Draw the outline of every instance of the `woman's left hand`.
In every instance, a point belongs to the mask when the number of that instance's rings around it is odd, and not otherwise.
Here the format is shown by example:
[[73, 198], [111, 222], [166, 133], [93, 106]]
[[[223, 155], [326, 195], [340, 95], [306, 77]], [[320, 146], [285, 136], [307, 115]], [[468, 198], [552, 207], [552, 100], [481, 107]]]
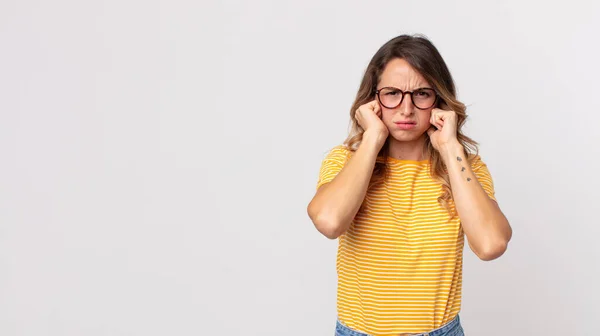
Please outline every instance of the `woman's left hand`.
[[430, 123], [433, 125], [427, 132], [434, 148], [441, 153], [451, 146], [460, 145], [457, 138], [457, 117], [455, 112], [451, 110], [443, 110], [438, 108], [434, 108], [431, 113]]

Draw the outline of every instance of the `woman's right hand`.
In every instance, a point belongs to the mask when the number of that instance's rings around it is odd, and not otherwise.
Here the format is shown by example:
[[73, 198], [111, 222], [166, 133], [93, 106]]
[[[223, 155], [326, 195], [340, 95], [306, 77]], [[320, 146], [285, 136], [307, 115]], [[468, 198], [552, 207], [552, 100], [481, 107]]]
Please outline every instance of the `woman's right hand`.
[[362, 105], [355, 111], [355, 116], [358, 123], [363, 129], [365, 132], [363, 136], [363, 140], [366, 138], [373, 139], [379, 147], [383, 146], [389, 134], [389, 130], [382, 120], [382, 111], [377, 99]]

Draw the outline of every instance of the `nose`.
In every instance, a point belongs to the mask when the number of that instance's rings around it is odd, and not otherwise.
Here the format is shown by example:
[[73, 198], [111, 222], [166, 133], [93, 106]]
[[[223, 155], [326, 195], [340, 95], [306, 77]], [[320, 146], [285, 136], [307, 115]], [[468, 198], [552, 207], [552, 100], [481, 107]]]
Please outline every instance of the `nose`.
[[398, 107], [401, 114], [404, 115], [410, 115], [414, 113], [414, 105], [412, 101], [412, 97], [410, 92], [407, 92], [403, 93], [403, 98], [401, 103], [399, 107]]

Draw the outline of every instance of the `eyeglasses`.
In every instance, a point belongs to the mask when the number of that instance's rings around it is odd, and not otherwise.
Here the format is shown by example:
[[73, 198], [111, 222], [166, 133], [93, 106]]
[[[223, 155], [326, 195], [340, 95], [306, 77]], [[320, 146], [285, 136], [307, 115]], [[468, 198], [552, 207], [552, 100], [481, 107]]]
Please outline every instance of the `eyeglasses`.
[[434, 89], [428, 88], [420, 88], [413, 91], [403, 91], [394, 87], [385, 87], [375, 91], [379, 102], [385, 107], [389, 109], [393, 109], [399, 106], [402, 102], [405, 94], [410, 94], [412, 103], [416, 108], [423, 110], [433, 107], [437, 103], [438, 96]]

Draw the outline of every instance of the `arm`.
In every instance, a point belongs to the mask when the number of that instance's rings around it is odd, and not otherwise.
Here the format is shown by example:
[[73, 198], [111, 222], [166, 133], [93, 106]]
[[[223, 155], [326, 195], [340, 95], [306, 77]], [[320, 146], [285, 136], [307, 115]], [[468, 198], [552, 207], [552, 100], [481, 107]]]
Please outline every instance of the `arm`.
[[318, 231], [330, 239], [335, 239], [347, 230], [359, 209], [365, 197], [380, 147], [381, 140], [376, 135], [365, 132], [360, 146], [338, 174], [332, 181], [321, 186], [307, 207], [308, 214]]
[[486, 261], [496, 259], [504, 253], [512, 236], [512, 230], [506, 218], [495, 201], [490, 198], [477, 179], [466, 157], [463, 147], [457, 139], [458, 128], [458, 118], [454, 111], [434, 108], [431, 113], [430, 123], [434, 126], [427, 131], [433, 146], [440, 154], [448, 170], [453, 199], [470, 247], [479, 258]]
[[504, 253], [512, 235], [512, 230], [507, 219], [502, 212], [496, 202], [490, 198], [481, 185], [466, 158], [463, 147], [457, 142], [453, 142], [441, 148], [440, 152], [449, 174], [453, 199], [470, 247], [479, 258], [486, 261], [496, 259]]

